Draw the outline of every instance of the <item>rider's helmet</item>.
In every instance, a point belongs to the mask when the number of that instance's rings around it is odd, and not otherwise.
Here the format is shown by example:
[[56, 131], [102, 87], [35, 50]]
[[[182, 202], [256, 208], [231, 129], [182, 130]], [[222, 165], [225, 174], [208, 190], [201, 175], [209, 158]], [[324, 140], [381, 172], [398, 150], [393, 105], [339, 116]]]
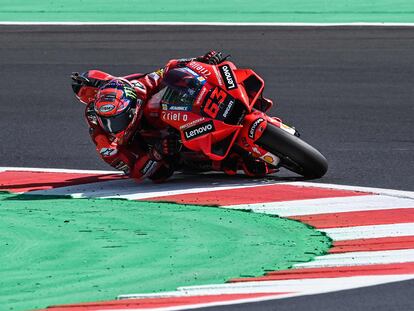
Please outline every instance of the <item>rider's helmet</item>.
[[128, 128], [134, 118], [134, 116], [139, 115], [141, 103], [133, 86], [128, 80], [120, 78], [116, 78], [101, 87], [97, 93], [94, 108], [100, 126], [108, 133], [116, 134], [123, 131]]

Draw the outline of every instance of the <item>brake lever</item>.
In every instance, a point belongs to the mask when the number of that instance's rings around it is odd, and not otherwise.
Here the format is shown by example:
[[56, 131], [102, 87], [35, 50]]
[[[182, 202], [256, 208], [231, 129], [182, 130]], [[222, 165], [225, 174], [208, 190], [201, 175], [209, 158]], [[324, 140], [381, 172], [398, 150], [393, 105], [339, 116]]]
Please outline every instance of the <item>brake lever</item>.
[[90, 80], [84, 76], [79, 74], [78, 72], [73, 72], [71, 75], [71, 79], [76, 82], [83, 84], [89, 84], [90, 82]]

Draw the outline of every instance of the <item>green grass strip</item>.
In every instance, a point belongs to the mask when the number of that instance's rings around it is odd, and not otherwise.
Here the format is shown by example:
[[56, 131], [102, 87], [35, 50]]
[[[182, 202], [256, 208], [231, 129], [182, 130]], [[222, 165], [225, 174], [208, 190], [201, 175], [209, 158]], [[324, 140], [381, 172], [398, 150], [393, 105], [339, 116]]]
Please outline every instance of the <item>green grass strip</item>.
[[0, 0], [0, 20], [5, 21], [73, 21], [100, 22], [145, 21], [223, 22], [311, 22], [315, 23], [336, 22], [414, 22], [414, 2], [410, 0], [368, 0], [364, 1], [356, 0], [329, 1], [325, 0], [292, 0], [288, 1], [272, 0], [253, 1], [249, 0], [200, 0], [196, 1], [184, 0], [177, 1], [163, 0], [154, 1], [134, 0], [125, 0], [116, 2], [107, 0]]
[[262, 275], [266, 270], [286, 269], [295, 263], [311, 260], [314, 256], [323, 254], [330, 246], [330, 240], [319, 232], [299, 222], [260, 214], [210, 207], [102, 199], [70, 199], [62, 197], [48, 197], [0, 193], [0, 305], [2, 310], [25, 310], [45, 307], [52, 304], [57, 304], [114, 299], [118, 294], [175, 290], [177, 286], [222, 283], [233, 277]]

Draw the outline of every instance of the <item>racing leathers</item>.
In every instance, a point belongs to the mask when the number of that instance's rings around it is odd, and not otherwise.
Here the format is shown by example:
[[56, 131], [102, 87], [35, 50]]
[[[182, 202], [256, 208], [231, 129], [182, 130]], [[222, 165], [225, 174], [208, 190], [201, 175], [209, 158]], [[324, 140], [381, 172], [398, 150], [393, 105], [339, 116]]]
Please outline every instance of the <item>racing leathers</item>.
[[[173, 60], [169, 61], [165, 67], [154, 72], [146, 74], [136, 74], [122, 77], [130, 82], [136, 92], [141, 109], [139, 109], [126, 130], [115, 134], [104, 131], [97, 120], [96, 110], [94, 106], [99, 88], [117, 77], [98, 70], [93, 70], [80, 74], [76, 73], [72, 74], [72, 87], [78, 99], [86, 105], [85, 115], [91, 137], [96, 146], [96, 150], [102, 159], [111, 166], [137, 180], [149, 178], [155, 181], [162, 181], [171, 176], [174, 171], [173, 164], [165, 159], [174, 155], [180, 148], [178, 137], [170, 134], [165, 135], [156, 139], [145, 139], [141, 133], [151, 128], [151, 124], [144, 119], [143, 112], [144, 108], [153, 95], [160, 90], [164, 73], [173, 68], [182, 66], [195, 58]], [[195, 59], [198, 61], [215, 64], [223, 60], [221, 53], [212, 51]]]

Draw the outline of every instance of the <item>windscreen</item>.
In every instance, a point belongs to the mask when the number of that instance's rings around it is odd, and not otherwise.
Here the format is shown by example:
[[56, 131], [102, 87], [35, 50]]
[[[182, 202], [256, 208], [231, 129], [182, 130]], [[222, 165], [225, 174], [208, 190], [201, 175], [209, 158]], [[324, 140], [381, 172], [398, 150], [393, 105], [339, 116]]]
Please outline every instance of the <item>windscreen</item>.
[[191, 110], [193, 104], [198, 95], [206, 80], [202, 77], [189, 68], [183, 67], [185, 68], [178, 68], [170, 70], [165, 76], [163, 81], [166, 87], [161, 103], [164, 105], [173, 105], [177, 107], [177, 108], [181, 107], [181, 109], [175, 109], [178, 110]]

